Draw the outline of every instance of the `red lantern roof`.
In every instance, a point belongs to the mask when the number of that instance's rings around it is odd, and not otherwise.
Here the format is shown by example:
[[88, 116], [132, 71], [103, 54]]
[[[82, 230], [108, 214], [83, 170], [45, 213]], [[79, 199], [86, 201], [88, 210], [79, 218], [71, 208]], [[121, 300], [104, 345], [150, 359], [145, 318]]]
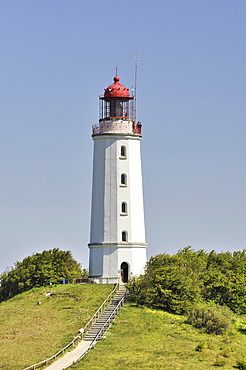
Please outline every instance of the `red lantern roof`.
[[132, 99], [132, 97], [130, 97], [129, 90], [123, 85], [119, 83], [120, 79], [118, 76], [115, 76], [114, 79], [114, 83], [109, 86], [105, 89], [104, 98], [125, 98]]

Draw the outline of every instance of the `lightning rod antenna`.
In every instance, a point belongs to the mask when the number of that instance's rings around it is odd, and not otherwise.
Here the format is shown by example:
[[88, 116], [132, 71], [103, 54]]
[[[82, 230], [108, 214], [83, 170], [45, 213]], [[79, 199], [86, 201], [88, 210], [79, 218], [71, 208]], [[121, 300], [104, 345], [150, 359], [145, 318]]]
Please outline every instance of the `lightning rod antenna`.
[[138, 65], [138, 61], [140, 57], [140, 56], [138, 53], [135, 57], [134, 55], [135, 65], [135, 73], [134, 94], [135, 99], [133, 100], [135, 100], [134, 105], [134, 119], [136, 123], [137, 115], [137, 73]]

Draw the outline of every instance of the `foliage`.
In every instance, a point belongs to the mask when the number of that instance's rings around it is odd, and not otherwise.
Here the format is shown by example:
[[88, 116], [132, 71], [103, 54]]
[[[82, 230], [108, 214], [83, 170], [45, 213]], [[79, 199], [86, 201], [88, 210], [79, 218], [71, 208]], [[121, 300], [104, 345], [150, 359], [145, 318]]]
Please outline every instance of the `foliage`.
[[44, 251], [25, 258], [20, 262], [16, 262], [14, 267], [0, 275], [0, 301], [5, 300], [15, 295], [28, 290], [34, 287], [45, 286], [53, 284], [61, 283], [62, 278], [69, 279], [67, 278], [82, 277], [80, 276], [86, 272], [81, 270], [80, 264], [75, 260], [74, 260], [70, 251], [62, 251], [57, 248], [54, 249], [46, 251]]
[[224, 333], [229, 327], [231, 321], [230, 318], [230, 313], [224, 308], [214, 304], [212, 305], [201, 305], [194, 308], [190, 311], [187, 322], [198, 328], [204, 328], [208, 334], [213, 334], [220, 335]]
[[160, 254], [154, 257], [151, 257], [146, 266], [146, 274], [129, 281], [128, 287], [131, 299], [141, 305], [145, 305], [151, 307], [164, 309], [170, 312], [183, 313], [187, 311], [195, 302], [199, 302], [201, 298], [200, 293], [200, 282], [199, 271], [203, 268], [204, 261], [197, 256], [191, 249], [187, 248], [176, 255], [171, 256], [167, 254]]
[[84, 268], [81, 270], [81, 272], [80, 277], [83, 278], [88, 278], [88, 269]]
[[190, 246], [180, 250], [176, 255], [161, 254], [151, 257], [149, 261], [146, 265], [145, 274], [130, 280], [128, 284], [131, 299], [138, 304], [156, 308], [160, 308], [170, 312], [181, 313], [187, 313], [196, 304], [200, 302], [213, 302], [221, 306], [225, 305], [236, 313], [241, 314], [246, 313], [246, 250], [235, 252], [217, 253], [214, 251], [208, 253], [203, 250], [194, 251]]
[[203, 294], [205, 300], [211, 300], [221, 305], [226, 305], [235, 312], [240, 313], [246, 313], [246, 250], [239, 251], [232, 254], [228, 252], [224, 253], [219, 253], [217, 254], [213, 251], [207, 255], [207, 265], [203, 275], [204, 289]]

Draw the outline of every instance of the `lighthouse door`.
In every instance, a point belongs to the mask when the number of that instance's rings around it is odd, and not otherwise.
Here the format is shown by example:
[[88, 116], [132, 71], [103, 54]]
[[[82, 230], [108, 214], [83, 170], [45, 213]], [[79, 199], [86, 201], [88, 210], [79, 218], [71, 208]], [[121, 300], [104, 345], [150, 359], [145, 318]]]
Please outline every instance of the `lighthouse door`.
[[129, 275], [128, 268], [128, 263], [124, 262], [121, 265], [121, 278], [123, 283], [129, 282], [128, 281], [128, 273]]

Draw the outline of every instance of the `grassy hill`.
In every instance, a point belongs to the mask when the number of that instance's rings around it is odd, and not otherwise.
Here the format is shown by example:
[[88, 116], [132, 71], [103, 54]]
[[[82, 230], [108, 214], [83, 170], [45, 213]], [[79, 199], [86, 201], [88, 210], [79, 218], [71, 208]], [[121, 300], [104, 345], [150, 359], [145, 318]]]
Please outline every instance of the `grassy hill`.
[[[99, 342], [81, 362], [71, 367], [71, 369], [98, 370], [150, 369], [189, 370], [193, 369], [200, 370], [221, 368], [225, 370], [232, 370], [242, 356], [246, 356], [246, 335], [236, 329], [236, 323], [234, 323], [228, 334], [221, 336], [209, 335], [185, 323], [186, 317], [178, 315], [174, 315], [161, 311], [138, 307], [128, 302], [123, 308], [107, 334], [107, 338]], [[83, 327], [114, 287], [111, 285], [59, 285], [33, 289], [0, 304], [0, 370], [20, 370], [27, 366], [51, 356], [73, 339], [79, 328]], [[241, 316], [241, 322], [246, 319]]]
[[184, 316], [174, 315], [161, 311], [138, 307], [127, 303], [122, 309], [118, 317], [111, 327], [107, 334], [107, 338], [97, 343], [95, 347], [84, 357], [80, 363], [74, 365], [69, 369], [84, 370], [125, 370], [129, 369], [134, 370], [180, 370], [189, 370], [193, 369], [200, 370], [215, 369], [219, 367], [224, 370], [232, 370], [236, 364], [238, 359], [246, 355], [246, 335], [238, 331], [233, 327], [228, 335], [218, 336], [205, 333], [185, 323], [186, 319]]
[[84, 326], [112, 290], [114, 285], [100, 285], [92, 284], [88, 285], [73, 284], [69, 285], [59, 285], [39, 288], [35, 288], [29, 291], [16, 296], [9, 300], [0, 303], [0, 370], [20, 370], [28, 366], [43, 360], [53, 355], [59, 350], [69, 343], [77, 334], [79, 329]]

